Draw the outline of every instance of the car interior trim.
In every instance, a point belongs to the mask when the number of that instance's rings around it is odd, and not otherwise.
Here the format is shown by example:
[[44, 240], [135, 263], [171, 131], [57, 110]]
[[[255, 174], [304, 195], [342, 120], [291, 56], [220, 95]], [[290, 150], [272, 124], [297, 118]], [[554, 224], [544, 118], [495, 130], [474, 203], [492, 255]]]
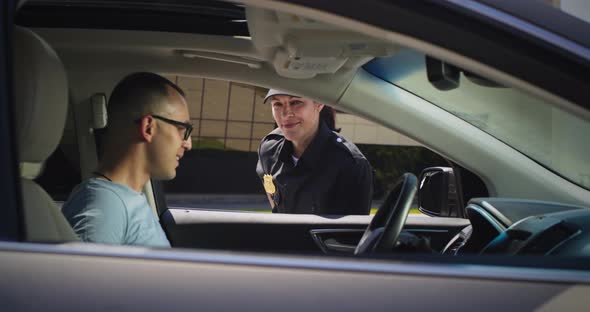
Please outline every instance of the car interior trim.
[[573, 14], [544, 3], [542, 4], [535, 0], [519, 1], [506, 1], [484, 0], [478, 0], [482, 3], [494, 7], [503, 12], [514, 15], [517, 18], [538, 23], [545, 29], [558, 35], [566, 37], [573, 41], [578, 42], [587, 47], [590, 47], [590, 37], [587, 35], [588, 31], [586, 26], [588, 22]]
[[482, 16], [485, 16], [519, 30], [539, 40], [546, 42], [550, 42], [557, 45], [561, 48], [584, 59], [590, 59], [590, 50], [589, 48], [569, 39], [542, 28], [530, 22], [515, 17], [485, 4], [470, 0], [447, 0], [450, 2], [456, 4], [460, 3], [461, 7], [466, 8]]
[[512, 221], [509, 220], [503, 215], [492, 205], [488, 202], [484, 200], [483, 200], [478, 204], [481, 204], [481, 207], [485, 209], [487, 213], [493, 215], [494, 220], [501, 222], [504, 229], [512, 225]]
[[[329, 250], [326, 244], [325, 240], [324, 240], [320, 237], [322, 234], [339, 233], [357, 233], [361, 234], [364, 233], [365, 229], [313, 229], [309, 231], [309, 232], [317, 246], [318, 246], [323, 253], [328, 254]], [[354, 245], [352, 251], [354, 251], [354, 247], [357, 247], [355, 246]]]
[[498, 222], [498, 220], [491, 215], [487, 210], [481, 207], [474, 204], [469, 204], [466, 209], [471, 209], [475, 211], [485, 219], [491, 225], [500, 233], [505, 231], [506, 227]]
[[[194, 208], [171, 207], [163, 213], [162, 219], [168, 219], [175, 224], [182, 225], [182, 224], [215, 223], [243, 223], [245, 214], [249, 216], [249, 220], [254, 223], [259, 224], [265, 223], [270, 224], [307, 224], [312, 225], [316, 224], [359, 225], [366, 225], [372, 216], [366, 215], [350, 215], [342, 216], [336, 219], [327, 216], [295, 214], [261, 214], [257, 212], [223, 210], [213, 210]], [[445, 227], [463, 227], [469, 225], [469, 221], [465, 219], [455, 218], [432, 218], [427, 216], [414, 214], [408, 216], [406, 223], [414, 226]]]

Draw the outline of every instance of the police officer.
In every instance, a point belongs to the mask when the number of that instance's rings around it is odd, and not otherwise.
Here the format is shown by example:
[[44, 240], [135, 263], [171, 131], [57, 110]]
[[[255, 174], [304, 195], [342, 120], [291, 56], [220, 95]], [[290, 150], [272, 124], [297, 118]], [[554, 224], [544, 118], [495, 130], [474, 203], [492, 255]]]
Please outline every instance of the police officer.
[[371, 166], [364, 156], [353, 143], [349, 142], [335, 131], [334, 112], [332, 108], [306, 98], [271, 89], [268, 93], [264, 101], [270, 103], [274, 119], [278, 127], [267, 135], [260, 144], [258, 154], [257, 174], [261, 178], [273, 212], [280, 213], [311, 214], [369, 214], [373, 188], [373, 178]]

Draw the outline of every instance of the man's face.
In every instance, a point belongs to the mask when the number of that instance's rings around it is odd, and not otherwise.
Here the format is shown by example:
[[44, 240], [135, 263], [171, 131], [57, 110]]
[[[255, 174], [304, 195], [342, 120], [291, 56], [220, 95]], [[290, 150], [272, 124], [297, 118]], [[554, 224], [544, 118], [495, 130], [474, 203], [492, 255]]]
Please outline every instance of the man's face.
[[[154, 139], [150, 146], [148, 154], [151, 177], [155, 179], [164, 180], [168, 180], [173, 179], [176, 175], [176, 169], [179, 165], [179, 161], [183, 156], [185, 151], [190, 150], [192, 146], [191, 138], [185, 141], [184, 139], [185, 128], [161, 120], [155, 119]], [[190, 122], [190, 117], [187, 104], [184, 98], [174, 90], [170, 88], [168, 97], [162, 111], [159, 115], [172, 120], [186, 123]]]
[[308, 142], [315, 134], [318, 128], [320, 112], [324, 105], [309, 99], [286, 95], [275, 95], [269, 99], [274, 119], [276, 123], [283, 133], [286, 139], [293, 142], [298, 143]]

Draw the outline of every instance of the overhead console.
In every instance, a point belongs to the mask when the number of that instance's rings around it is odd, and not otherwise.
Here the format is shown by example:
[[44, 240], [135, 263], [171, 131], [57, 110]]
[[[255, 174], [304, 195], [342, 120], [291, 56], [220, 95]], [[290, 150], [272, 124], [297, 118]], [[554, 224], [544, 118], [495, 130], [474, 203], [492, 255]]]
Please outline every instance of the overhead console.
[[280, 76], [299, 79], [312, 78], [319, 74], [332, 74], [343, 68], [358, 68], [374, 57], [383, 57], [391, 55], [395, 52], [396, 47], [383, 41], [356, 33], [343, 30], [318, 21], [292, 14], [272, 11], [251, 7], [246, 7], [246, 15], [253, 45], [273, 66], [275, 70]]

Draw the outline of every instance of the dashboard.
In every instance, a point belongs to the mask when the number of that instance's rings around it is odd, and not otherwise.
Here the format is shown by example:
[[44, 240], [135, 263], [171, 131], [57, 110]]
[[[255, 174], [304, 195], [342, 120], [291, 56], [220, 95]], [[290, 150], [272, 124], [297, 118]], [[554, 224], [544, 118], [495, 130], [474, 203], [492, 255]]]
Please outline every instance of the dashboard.
[[476, 198], [469, 201], [466, 209], [466, 213], [471, 225], [465, 228], [450, 241], [442, 252], [446, 254], [474, 254], [535, 255], [590, 256], [590, 209], [582, 207], [558, 203], [518, 199], [496, 198]]

